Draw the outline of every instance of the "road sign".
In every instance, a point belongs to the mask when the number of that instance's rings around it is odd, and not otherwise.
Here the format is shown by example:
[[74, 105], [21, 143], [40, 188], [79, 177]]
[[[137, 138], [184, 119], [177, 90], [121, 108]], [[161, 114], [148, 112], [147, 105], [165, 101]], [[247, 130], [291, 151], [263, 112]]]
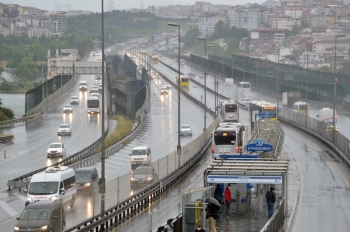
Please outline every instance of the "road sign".
[[264, 184], [282, 184], [282, 176], [240, 176], [222, 175], [208, 175], [207, 179], [208, 183], [248, 183], [255, 184], [253, 183]]
[[275, 117], [275, 114], [268, 111], [266, 111], [260, 114], [259, 115], [260, 118], [271, 118]]
[[273, 149], [273, 145], [271, 144], [266, 143], [262, 140], [257, 140], [253, 143], [251, 143], [246, 145], [246, 149], [247, 151], [251, 151], [258, 152], [258, 151], [263, 152], [272, 151]]

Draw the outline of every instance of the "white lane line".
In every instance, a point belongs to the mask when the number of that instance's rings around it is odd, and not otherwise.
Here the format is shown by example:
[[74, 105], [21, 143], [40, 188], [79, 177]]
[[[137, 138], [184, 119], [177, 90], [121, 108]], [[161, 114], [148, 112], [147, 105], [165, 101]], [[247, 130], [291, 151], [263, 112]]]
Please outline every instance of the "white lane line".
[[24, 202], [28, 201], [27, 200], [27, 197], [22, 195], [23, 194], [18, 194], [20, 193], [16, 194], [16, 198], [17, 197]]
[[14, 217], [18, 215], [18, 213], [13, 210], [6, 202], [2, 201], [0, 201], [0, 205], [7, 213], [11, 215], [11, 217]]
[[7, 174], [11, 173], [17, 170], [18, 169], [15, 169], [11, 171], [6, 173]]

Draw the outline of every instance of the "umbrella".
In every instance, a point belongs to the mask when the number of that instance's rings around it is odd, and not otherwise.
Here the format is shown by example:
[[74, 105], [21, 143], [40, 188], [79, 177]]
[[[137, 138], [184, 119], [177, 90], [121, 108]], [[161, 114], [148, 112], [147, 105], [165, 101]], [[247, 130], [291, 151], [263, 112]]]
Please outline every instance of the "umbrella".
[[205, 202], [207, 202], [215, 205], [220, 206], [220, 204], [215, 198], [209, 197], [211, 198], [206, 198]]

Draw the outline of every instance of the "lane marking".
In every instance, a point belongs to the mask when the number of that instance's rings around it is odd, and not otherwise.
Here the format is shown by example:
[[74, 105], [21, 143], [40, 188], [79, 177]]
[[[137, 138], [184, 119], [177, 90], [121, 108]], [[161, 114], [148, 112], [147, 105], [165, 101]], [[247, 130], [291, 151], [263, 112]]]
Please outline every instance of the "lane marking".
[[17, 170], [18, 169], [15, 169], [11, 171], [6, 173], [7, 174], [11, 173]]
[[18, 215], [18, 213], [13, 210], [6, 202], [2, 201], [0, 201], [0, 206], [9, 214], [10, 214], [11, 217], [14, 217]]

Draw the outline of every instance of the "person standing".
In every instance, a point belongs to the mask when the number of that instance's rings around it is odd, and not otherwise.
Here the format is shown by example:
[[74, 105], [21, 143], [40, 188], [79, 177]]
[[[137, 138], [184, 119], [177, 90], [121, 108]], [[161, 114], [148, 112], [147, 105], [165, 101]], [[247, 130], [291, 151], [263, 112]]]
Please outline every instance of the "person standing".
[[214, 205], [209, 202], [208, 201], [208, 205], [206, 209], [206, 214], [207, 212], [206, 216], [209, 221], [209, 232], [217, 232], [216, 229], [215, 224], [215, 220], [217, 215], [216, 214], [216, 210]]
[[[217, 186], [214, 192], [214, 198], [221, 204], [219, 205], [223, 204], [223, 192], [221, 188], [221, 185], [219, 184], [217, 184]], [[220, 215], [221, 213], [221, 206], [220, 208]]]
[[274, 204], [275, 202], [276, 196], [274, 192], [275, 188], [273, 187], [271, 187], [269, 192], [266, 193], [266, 198], [268, 209], [268, 218], [270, 219], [272, 217], [274, 208]]
[[201, 224], [198, 223], [197, 225], [197, 229], [196, 227], [195, 232], [204, 232], [206, 231], [202, 228]]
[[229, 211], [232, 197], [231, 199], [231, 197], [230, 184], [228, 184], [225, 190], [225, 197], [226, 213], [226, 218], [230, 218], [229, 213]]

